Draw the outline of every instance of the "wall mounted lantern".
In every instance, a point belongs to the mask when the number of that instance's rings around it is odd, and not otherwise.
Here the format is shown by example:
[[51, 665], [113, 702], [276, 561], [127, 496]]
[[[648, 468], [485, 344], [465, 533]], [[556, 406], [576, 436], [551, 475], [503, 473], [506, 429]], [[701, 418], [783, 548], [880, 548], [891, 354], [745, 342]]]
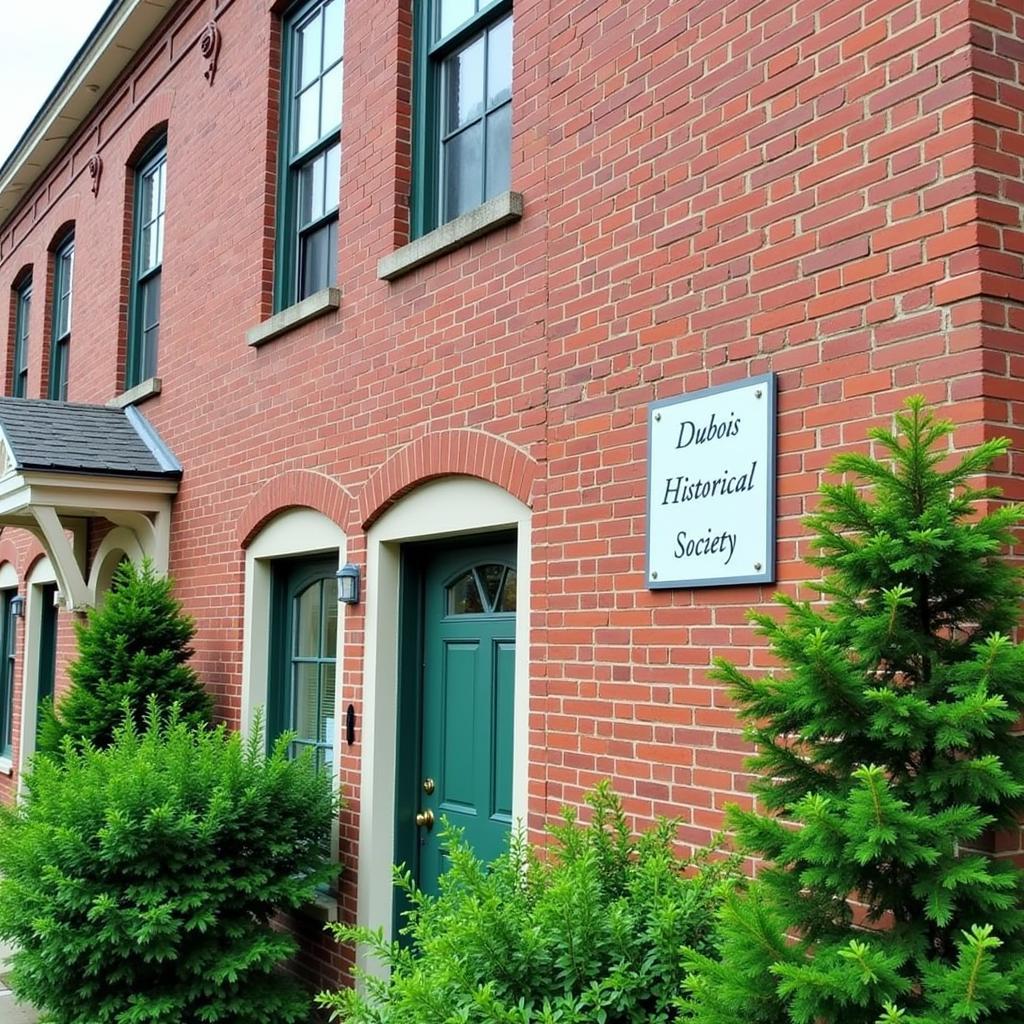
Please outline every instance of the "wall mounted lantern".
[[338, 581], [338, 601], [350, 605], [358, 605], [360, 598], [360, 572], [358, 567], [348, 562], [336, 574]]

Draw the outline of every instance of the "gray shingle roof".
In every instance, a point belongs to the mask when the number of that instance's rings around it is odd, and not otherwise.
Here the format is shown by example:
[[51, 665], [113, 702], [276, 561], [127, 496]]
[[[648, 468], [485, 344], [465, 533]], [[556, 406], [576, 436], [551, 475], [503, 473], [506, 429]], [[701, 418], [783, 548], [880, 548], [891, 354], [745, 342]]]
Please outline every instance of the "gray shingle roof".
[[17, 467], [22, 470], [132, 476], [181, 478], [181, 467], [145, 418], [136, 410], [35, 399], [0, 398], [0, 428], [7, 440]]

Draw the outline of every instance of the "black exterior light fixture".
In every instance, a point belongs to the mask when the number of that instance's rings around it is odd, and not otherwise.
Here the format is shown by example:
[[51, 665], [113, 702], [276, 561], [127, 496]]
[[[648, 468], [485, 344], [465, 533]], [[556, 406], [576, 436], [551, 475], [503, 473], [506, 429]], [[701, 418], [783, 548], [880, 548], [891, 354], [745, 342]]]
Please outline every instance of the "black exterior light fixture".
[[10, 601], [10, 614], [15, 618], [20, 618], [24, 617], [25, 611], [25, 598], [20, 594], [12, 597]]
[[360, 571], [356, 565], [349, 563], [336, 572], [338, 583], [338, 601], [348, 605], [358, 605], [360, 598]]

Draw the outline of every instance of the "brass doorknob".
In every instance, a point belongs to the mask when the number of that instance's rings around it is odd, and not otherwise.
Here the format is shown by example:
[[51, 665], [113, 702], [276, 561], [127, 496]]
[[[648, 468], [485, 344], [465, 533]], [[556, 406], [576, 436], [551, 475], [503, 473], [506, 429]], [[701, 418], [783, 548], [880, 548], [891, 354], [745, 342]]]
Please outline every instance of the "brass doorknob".
[[435, 821], [435, 817], [433, 811], [429, 809], [416, 814], [415, 819], [417, 826], [426, 828], [431, 831]]

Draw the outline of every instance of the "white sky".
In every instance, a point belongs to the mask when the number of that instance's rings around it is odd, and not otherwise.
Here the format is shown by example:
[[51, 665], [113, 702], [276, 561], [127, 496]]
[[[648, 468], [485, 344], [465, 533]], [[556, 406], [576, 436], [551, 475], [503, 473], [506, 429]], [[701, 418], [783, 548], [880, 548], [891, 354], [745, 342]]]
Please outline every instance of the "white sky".
[[0, 166], [4, 162], [54, 86], [109, 4], [110, 0], [0, 0], [0, 135]]

